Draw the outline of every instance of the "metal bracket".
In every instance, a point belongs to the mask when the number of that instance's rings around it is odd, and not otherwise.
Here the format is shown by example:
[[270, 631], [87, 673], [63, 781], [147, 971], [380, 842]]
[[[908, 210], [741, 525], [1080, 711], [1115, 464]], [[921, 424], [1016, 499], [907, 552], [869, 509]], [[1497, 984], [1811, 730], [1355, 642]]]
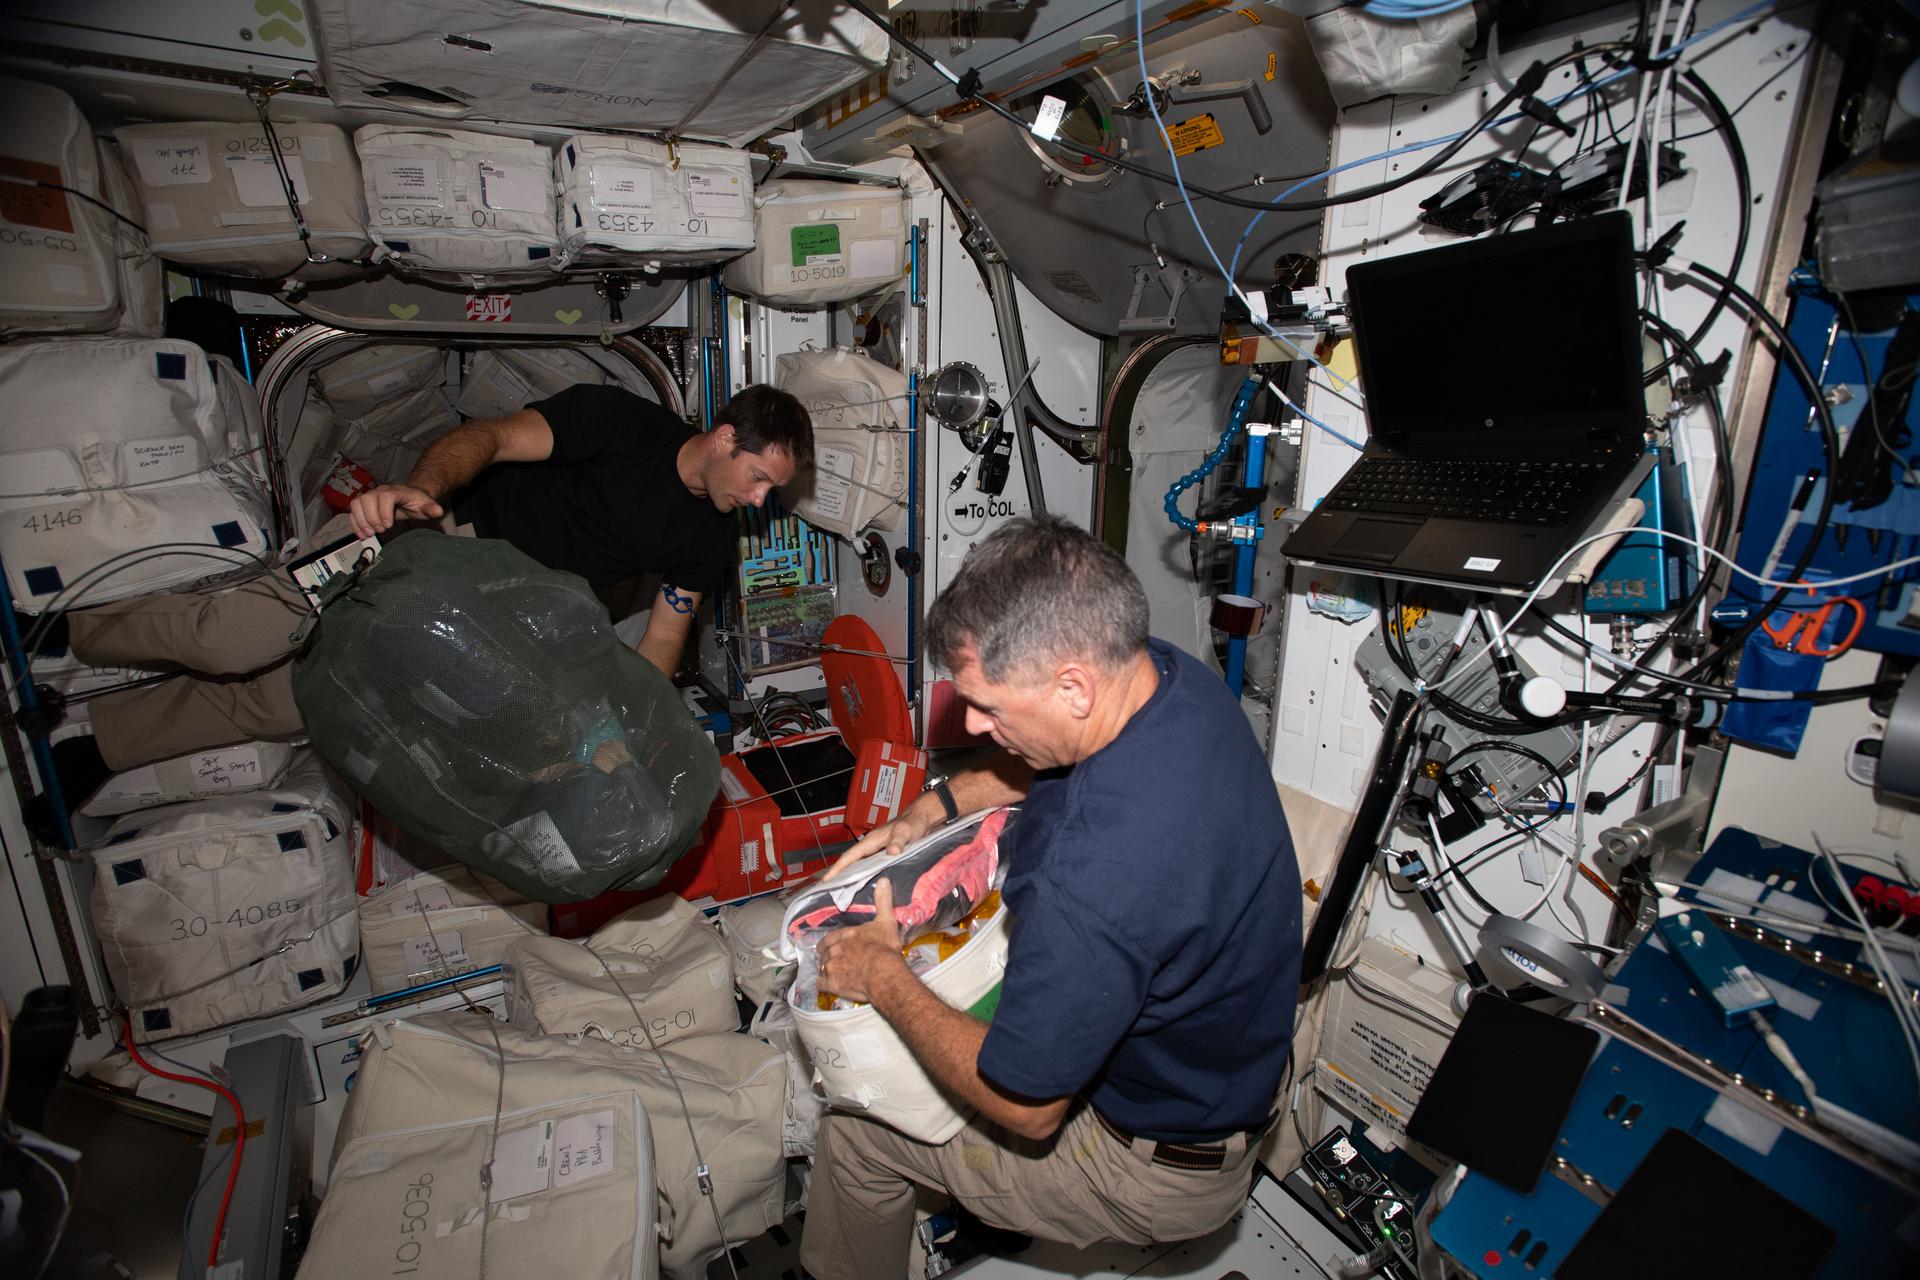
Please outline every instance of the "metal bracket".
[[[1200, 274], [1184, 264], [1172, 264], [1162, 267], [1142, 264], [1132, 267], [1133, 283], [1126, 316], [1119, 323], [1119, 332], [1123, 334], [1172, 332], [1176, 329], [1178, 308], [1188, 288], [1200, 281]], [[1163, 314], [1148, 316], [1141, 315], [1141, 306], [1146, 290], [1157, 283], [1169, 299]]]
[[1656, 875], [1663, 880], [1684, 879], [1687, 870], [1700, 855], [1702, 839], [1726, 755], [1722, 748], [1700, 748], [1695, 752], [1685, 792], [1674, 799], [1648, 809], [1621, 825], [1604, 830], [1599, 837], [1599, 857], [1611, 866], [1622, 867], [1643, 859], [1657, 859]]

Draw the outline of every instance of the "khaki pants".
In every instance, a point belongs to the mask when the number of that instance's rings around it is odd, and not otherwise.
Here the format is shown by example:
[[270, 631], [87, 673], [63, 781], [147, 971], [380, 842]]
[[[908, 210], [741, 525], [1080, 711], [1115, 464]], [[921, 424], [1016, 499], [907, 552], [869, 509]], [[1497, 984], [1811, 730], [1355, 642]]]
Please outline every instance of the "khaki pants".
[[1204, 1173], [1153, 1163], [1153, 1142], [1138, 1139], [1129, 1147], [1111, 1135], [1083, 1101], [1073, 1107], [1059, 1132], [1045, 1143], [1022, 1139], [977, 1117], [953, 1139], [937, 1146], [915, 1141], [880, 1123], [833, 1112], [821, 1124], [801, 1254], [803, 1264], [817, 1280], [904, 1280], [914, 1215], [913, 1183], [943, 1189], [987, 1224], [1081, 1247], [1105, 1240], [1137, 1244], [1194, 1238], [1223, 1226], [1246, 1204], [1255, 1156], [1241, 1135], [1229, 1140], [1223, 1168]]

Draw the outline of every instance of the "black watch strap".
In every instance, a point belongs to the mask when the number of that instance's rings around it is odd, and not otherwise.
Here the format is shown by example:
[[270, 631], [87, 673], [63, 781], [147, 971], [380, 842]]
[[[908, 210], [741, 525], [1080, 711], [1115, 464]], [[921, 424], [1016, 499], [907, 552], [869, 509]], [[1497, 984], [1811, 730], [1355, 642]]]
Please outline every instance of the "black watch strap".
[[948, 785], [947, 780], [943, 778], [936, 781], [925, 789], [935, 795], [942, 805], [944, 812], [944, 821], [949, 824], [957, 820], [960, 815], [957, 805]]

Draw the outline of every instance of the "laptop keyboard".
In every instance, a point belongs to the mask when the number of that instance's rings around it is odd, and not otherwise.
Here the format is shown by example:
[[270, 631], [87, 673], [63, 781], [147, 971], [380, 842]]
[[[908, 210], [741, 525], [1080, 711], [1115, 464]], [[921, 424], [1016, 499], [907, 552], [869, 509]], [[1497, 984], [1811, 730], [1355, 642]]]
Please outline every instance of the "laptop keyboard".
[[1493, 523], [1552, 525], [1563, 523], [1584, 503], [1605, 462], [1589, 460], [1533, 461], [1453, 461], [1378, 457], [1361, 459], [1321, 505], [1325, 510], [1465, 519]]

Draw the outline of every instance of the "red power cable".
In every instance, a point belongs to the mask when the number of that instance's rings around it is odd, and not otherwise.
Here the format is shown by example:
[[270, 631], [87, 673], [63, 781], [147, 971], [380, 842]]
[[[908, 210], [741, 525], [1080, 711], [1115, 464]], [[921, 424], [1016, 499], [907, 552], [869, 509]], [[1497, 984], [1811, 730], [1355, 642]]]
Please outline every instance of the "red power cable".
[[246, 1122], [243, 1110], [237, 1098], [231, 1091], [214, 1080], [173, 1073], [154, 1067], [141, 1056], [134, 1042], [129, 1021], [123, 1041], [133, 1062], [143, 1070], [157, 1077], [210, 1090], [226, 1100], [233, 1111], [236, 1119], [234, 1156], [215, 1222], [208, 1260], [208, 1267], [216, 1266], [227, 1216], [243, 1156]]

